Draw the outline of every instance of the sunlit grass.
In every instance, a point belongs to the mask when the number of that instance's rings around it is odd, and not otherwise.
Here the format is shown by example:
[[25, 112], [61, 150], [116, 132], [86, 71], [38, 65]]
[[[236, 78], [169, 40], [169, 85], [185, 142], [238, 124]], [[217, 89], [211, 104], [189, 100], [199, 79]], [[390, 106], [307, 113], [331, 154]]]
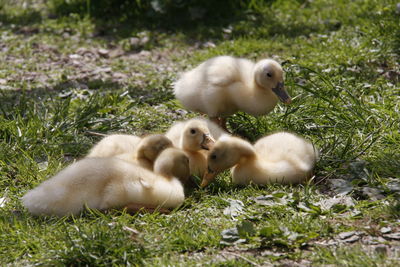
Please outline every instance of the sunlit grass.
[[[395, 1], [306, 1], [280, 0], [273, 1], [252, 1], [256, 7], [234, 19], [207, 26], [196, 25], [198, 32], [170, 27], [160, 30], [149, 27], [132, 28], [124, 23], [113, 32], [114, 22], [104, 28], [86, 15], [48, 16], [49, 8], [42, 3], [24, 11], [19, 5], [0, 5], [2, 43], [0, 49], [0, 198], [4, 198], [0, 216], [0, 262], [11, 265], [115, 265], [232, 266], [306, 260], [312, 265], [331, 264], [341, 266], [391, 266], [398, 255], [382, 253], [360, 241], [353, 245], [339, 241], [338, 246], [324, 246], [317, 243], [337, 239], [339, 232], [358, 231], [377, 239], [382, 237], [381, 228], [389, 225], [394, 233], [398, 230], [399, 207], [398, 203], [400, 167], [400, 114], [398, 18]], [[265, 57], [274, 57], [283, 64], [286, 74], [286, 86], [294, 100], [291, 106], [278, 105], [271, 114], [257, 118], [241, 113], [232, 116], [227, 123], [232, 131], [252, 141], [268, 133], [283, 130], [295, 132], [313, 141], [321, 153], [313, 182], [308, 185], [287, 187], [278, 185], [239, 187], [230, 184], [230, 172], [224, 172], [209, 188], [190, 191], [183, 206], [169, 214], [130, 214], [120, 211], [103, 212], [87, 211], [75, 218], [33, 217], [23, 208], [19, 199], [24, 193], [85, 154], [100, 137], [91, 133], [124, 133], [141, 134], [165, 131], [174, 121], [192, 117], [197, 114], [184, 112], [173, 96], [171, 88], [180, 71], [188, 69], [210, 57], [223, 54], [245, 57], [255, 60]], [[335, 194], [329, 184], [332, 179], [349, 180], [350, 196], [354, 205], [339, 204], [325, 211], [319, 201], [329, 199]], [[84, 66], [76, 67], [71, 61], [82, 48], [94, 53], [101, 48], [121, 48], [125, 54], [121, 57], [89, 59]], [[151, 42], [142, 49], [150, 50], [150, 56], [135, 57], [137, 52], [128, 45], [130, 36], [118, 34], [124, 29], [134, 37], [139, 32], [151, 32]], [[221, 242], [223, 230], [240, 228], [242, 232], [234, 238], [243, 239], [238, 245]], [[243, 202], [242, 211], [235, 217], [224, 212], [233, 199]], [[81, 74], [108, 67], [112, 69], [102, 76]], [[271, 200], [274, 205], [257, 203], [257, 197]], [[113, 72], [125, 78], [115, 82]], [[208, 48], [202, 44], [206, 41], [213, 43]]]

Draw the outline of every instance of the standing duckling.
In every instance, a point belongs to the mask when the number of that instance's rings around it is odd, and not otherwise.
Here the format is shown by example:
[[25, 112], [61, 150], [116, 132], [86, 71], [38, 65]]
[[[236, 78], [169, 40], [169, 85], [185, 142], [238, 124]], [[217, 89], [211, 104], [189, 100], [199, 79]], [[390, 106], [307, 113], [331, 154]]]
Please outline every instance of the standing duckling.
[[175, 148], [168, 148], [161, 153], [155, 163], [155, 167], [153, 172], [134, 164], [115, 158], [85, 158], [69, 166], [50, 179], [42, 183], [37, 187], [25, 194], [22, 198], [23, 205], [34, 215], [54, 215], [61, 216], [77, 214], [86, 206], [93, 209], [105, 210], [115, 208], [126, 207], [130, 210], [145, 209], [174, 208], [180, 206], [184, 200], [184, 189], [181, 181], [187, 182], [190, 174], [188, 158], [183, 151]]
[[175, 123], [168, 131], [165, 135], [173, 142], [174, 146], [182, 149], [186, 153], [189, 158], [191, 174], [201, 176], [205, 173], [207, 166], [207, 154], [204, 150], [210, 150], [215, 142], [221, 135], [225, 133], [223, 130], [214, 123], [208, 120], [200, 118], [196, 118], [186, 121]]
[[304, 182], [311, 176], [313, 169], [318, 158], [318, 152], [310, 142], [299, 136], [286, 132], [279, 132], [262, 138], [256, 142], [254, 147], [248, 142], [236, 137], [228, 136], [221, 137], [215, 144], [208, 156], [208, 172], [204, 175], [201, 186], [205, 187], [213, 180], [217, 173], [232, 167], [232, 179], [233, 183], [246, 185], [250, 183], [261, 184], [275, 183], [288, 184], [295, 184]]
[[273, 110], [279, 99], [283, 102], [287, 104], [291, 103], [291, 99], [284, 87], [283, 69], [279, 63], [271, 59], [264, 59], [256, 63], [246, 59], [227, 56], [220, 56], [207, 60], [195, 68], [183, 74], [174, 86], [174, 91], [176, 98], [180, 100], [185, 107], [191, 110], [207, 114], [212, 120], [216, 122], [225, 129], [225, 117], [233, 114], [238, 111], [243, 111], [252, 115], [257, 116], [267, 114]]

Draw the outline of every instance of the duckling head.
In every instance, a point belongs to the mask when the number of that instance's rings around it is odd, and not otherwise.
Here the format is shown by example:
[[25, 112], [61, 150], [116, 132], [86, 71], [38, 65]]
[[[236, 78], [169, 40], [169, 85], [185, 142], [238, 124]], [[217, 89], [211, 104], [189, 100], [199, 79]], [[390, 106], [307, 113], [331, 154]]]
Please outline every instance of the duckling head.
[[204, 187], [214, 180], [217, 174], [236, 165], [244, 158], [251, 158], [255, 156], [255, 152], [251, 144], [239, 138], [227, 135], [223, 135], [216, 143], [208, 155], [207, 159], [208, 167], [207, 171], [204, 175], [201, 183], [201, 187]]
[[189, 159], [185, 153], [185, 152], [180, 149], [176, 148], [168, 148], [163, 151], [159, 155], [154, 164], [154, 172], [162, 175], [169, 178], [174, 177], [178, 178], [181, 182], [185, 184], [190, 181], [190, 174]]
[[283, 70], [280, 64], [274, 60], [270, 59], [263, 59], [256, 64], [254, 68], [255, 82], [260, 86], [268, 90], [272, 90], [283, 103], [287, 104], [291, 104], [291, 98], [285, 89], [284, 86]]
[[137, 156], [145, 158], [152, 162], [154, 162], [161, 152], [167, 148], [171, 147], [173, 146], [172, 141], [165, 136], [161, 134], [154, 134], [146, 136], [145, 136], [138, 145]]
[[184, 128], [182, 138], [182, 148], [186, 150], [193, 151], [197, 151], [203, 149], [208, 150], [212, 147], [215, 142], [205, 121], [197, 119], [193, 119], [188, 121]]

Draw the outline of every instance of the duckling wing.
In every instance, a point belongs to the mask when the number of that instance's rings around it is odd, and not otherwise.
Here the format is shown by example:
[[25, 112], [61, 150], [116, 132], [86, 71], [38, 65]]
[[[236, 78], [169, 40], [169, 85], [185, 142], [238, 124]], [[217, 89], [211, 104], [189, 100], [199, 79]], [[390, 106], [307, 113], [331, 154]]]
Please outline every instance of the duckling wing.
[[146, 179], [142, 177], [139, 177], [139, 180], [140, 184], [144, 187], [142, 188], [149, 189], [150, 189], [154, 187], [154, 179]]
[[[174, 90], [176, 98], [180, 100], [185, 107], [189, 109], [207, 114], [212, 117], [220, 115], [228, 115], [234, 113], [237, 109], [237, 105], [232, 101], [233, 97], [232, 94], [243, 89], [243, 85], [248, 81], [243, 81], [244, 77], [242, 74], [243, 72], [248, 73], [247, 69], [243, 70], [244, 66], [252, 65], [252, 63], [243, 59], [238, 59], [228, 56], [220, 56], [208, 60], [194, 69], [183, 74], [182, 76], [175, 84]], [[241, 64], [247, 62], [250, 64]]]
[[219, 56], [221, 57], [216, 57], [209, 60], [202, 64], [203, 70], [205, 73], [206, 78], [208, 83], [215, 86], [215, 88], [222, 90], [226, 87], [241, 80], [240, 61], [241, 59], [234, 58], [229, 56]]
[[287, 162], [300, 171], [307, 172], [311, 171], [317, 161], [318, 153], [311, 143], [302, 137], [286, 132], [280, 132], [264, 137], [255, 143], [254, 147], [259, 156], [264, 160], [271, 162]]
[[70, 214], [76, 214], [82, 210], [85, 204], [92, 208], [98, 208], [102, 198], [101, 192], [105, 185], [108, 178], [112, 173], [110, 171], [111, 166], [106, 159], [94, 158], [86, 158], [69, 166], [54, 176], [28, 192], [22, 198], [23, 205], [33, 214], [38, 215], [55, 215], [62, 216]]

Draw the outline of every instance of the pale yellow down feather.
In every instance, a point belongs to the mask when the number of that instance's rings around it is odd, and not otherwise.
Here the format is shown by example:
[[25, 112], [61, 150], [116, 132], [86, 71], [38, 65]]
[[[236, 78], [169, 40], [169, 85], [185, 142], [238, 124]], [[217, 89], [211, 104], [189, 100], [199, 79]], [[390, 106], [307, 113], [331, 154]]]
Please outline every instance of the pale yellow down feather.
[[103, 210], [123, 207], [130, 204], [164, 208], [174, 208], [180, 206], [184, 200], [184, 191], [181, 181], [187, 181], [190, 174], [188, 158], [180, 149], [170, 148], [163, 151], [156, 160], [154, 173], [144, 168], [117, 158], [85, 158], [70, 165], [51, 178], [45, 181], [35, 188], [26, 193], [22, 198], [23, 205], [34, 215], [54, 215], [61, 216], [80, 213], [86, 204], [88, 208]]
[[175, 123], [167, 132], [165, 135], [173, 142], [174, 146], [182, 149], [187, 155], [189, 157], [191, 174], [201, 176], [205, 173], [207, 165], [207, 152], [212, 146], [216, 139], [217, 139], [222, 135], [227, 133], [217, 125], [209, 120], [202, 118], [195, 118], [189, 120]]
[[272, 111], [279, 99], [286, 103], [291, 103], [290, 97], [284, 89], [284, 83], [283, 70], [279, 63], [271, 59], [263, 59], [256, 63], [246, 59], [227, 56], [219, 56], [210, 59], [202, 63], [193, 69], [184, 73], [174, 85], [174, 93], [177, 99], [182, 103], [185, 108], [206, 114], [211, 118], [228, 116], [238, 111], [243, 111], [252, 115], [257, 116], [267, 114]]
[[217, 173], [226, 169], [231, 168], [232, 178], [233, 183], [240, 184], [247, 184], [251, 183], [260, 184], [276, 183], [289, 184], [303, 183], [311, 176], [313, 169], [318, 158], [318, 152], [312, 144], [312, 143], [301, 137], [291, 133], [285, 132], [278, 132], [262, 138], [256, 142], [254, 146], [248, 142], [237, 137], [228, 136], [224, 136], [219, 139], [210, 152], [208, 158], [208, 169], [211, 171], [203, 177], [202, 187], [212, 181]]

